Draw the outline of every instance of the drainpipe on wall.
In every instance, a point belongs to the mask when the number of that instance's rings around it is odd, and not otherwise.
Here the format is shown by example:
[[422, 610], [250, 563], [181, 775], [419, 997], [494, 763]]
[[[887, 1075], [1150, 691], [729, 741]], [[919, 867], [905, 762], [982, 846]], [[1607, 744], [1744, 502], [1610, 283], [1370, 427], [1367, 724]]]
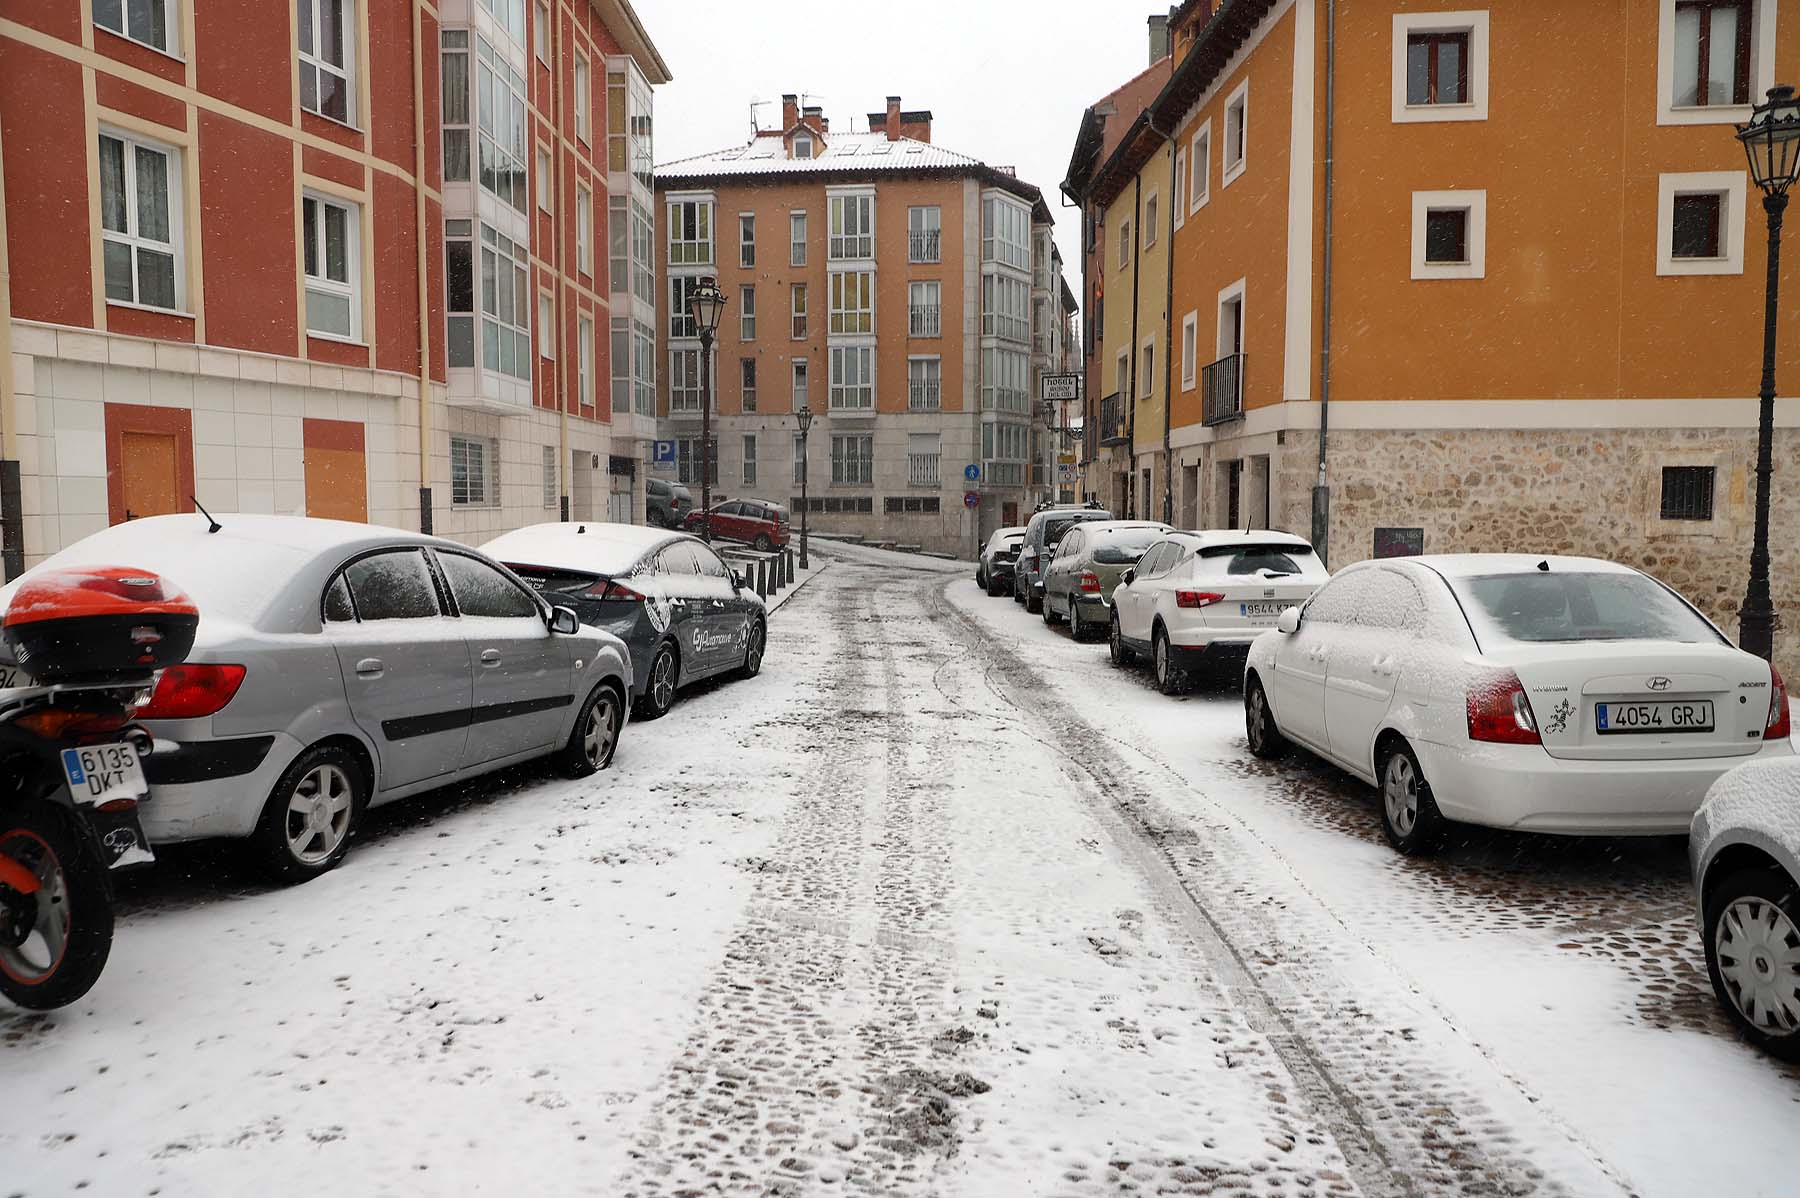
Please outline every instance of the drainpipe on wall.
[[1327, 467], [1331, 360], [1333, 239], [1334, 214], [1333, 203], [1333, 176], [1335, 85], [1335, 0], [1326, 0], [1326, 43], [1323, 220], [1321, 340], [1320, 355], [1320, 421], [1317, 480], [1313, 493], [1312, 514], [1312, 543], [1323, 561], [1329, 562], [1329, 485]]
[[1164, 484], [1161, 520], [1165, 523], [1172, 523], [1172, 483], [1173, 471], [1172, 452], [1173, 358], [1172, 287], [1174, 266], [1175, 204], [1174, 156], [1177, 144], [1172, 136], [1156, 126], [1153, 118], [1147, 124], [1152, 133], [1164, 139], [1171, 168], [1171, 189], [1168, 198], [1167, 239], [1164, 244], [1165, 266], [1165, 319], [1163, 353], [1165, 420], [1163, 434], [1163, 451]]
[[422, 0], [412, 0], [413, 44], [413, 93], [415, 154], [414, 158], [417, 291], [419, 331], [419, 496], [420, 532], [430, 534], [433, 530], [430, 460], [431, 434], [429, 415], [431, 332], [426, 178], [423, 13]]
[[[560, 519], [565, 522], [571, 519], [570, 478], [572, 459], [569, 444], [565, 374], [568, 365], [564, 331], [563, 306], [566, 290], [563, 274], [566, 268], [564, 257], [562, 199], [563, 152], [562, 145], [564, 110], [559, 69], [562, 63], [562, 26], [559, 6], [553, 6], [552, 69], [552, 111], [554, 124], [552, 178], [555, 190], [552, 205], [553, 236], [556, 249], [553, 259], [557, 268], [552, 314], [556, 323], [557, 359], [553, 366], [553, 393], [559, 413], [559, 462], [556, 475], [561, 479], [559, 503]], [[593, 85], [591, 66], [589, 88]], [[606, 73], [603, 69], [600, 74], [605, 81]], [[610, 322], [608, 328], [610, 347]]]
[[[1138, 340], [1140, 247], [1141, 215], [1141, 170], [1134, 178], [1134, 212], [1131, 231], [1132, 249], [1132, 308], [1130, 341], [1128, 347], [1128, 376], [1129, 394], [1120, 398], [1128, 415], [1127, 438], [1127, 495], [1135, 493], [1137, 477], [1135, 431], [1135, 417], [1136, 399], [1139, 389], [1137, 375], [1140, 358]], [[1136, 504], [1127, 504], [1128, 509], [1135, 509]]]
[[4, 149], [0, 144], [0, 581], [8, 581], [18, 576], [24, 568], [23, 529], [21, 505], [21, 469], [17, 446], [16, 400], [11, 348], [10, 270], [9, 266], [4, 178]]

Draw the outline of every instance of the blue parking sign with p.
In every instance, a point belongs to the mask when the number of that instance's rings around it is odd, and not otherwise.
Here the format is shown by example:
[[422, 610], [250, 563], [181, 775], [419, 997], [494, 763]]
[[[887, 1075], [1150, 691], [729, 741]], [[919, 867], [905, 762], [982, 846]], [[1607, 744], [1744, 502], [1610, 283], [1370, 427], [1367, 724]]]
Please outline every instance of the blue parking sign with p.
[[653, 441], [653, 448], [652, 465], [658, 465], [667, 464], [672, 465], [677, 462], [677, 443], [674, 439], [664, 440]]

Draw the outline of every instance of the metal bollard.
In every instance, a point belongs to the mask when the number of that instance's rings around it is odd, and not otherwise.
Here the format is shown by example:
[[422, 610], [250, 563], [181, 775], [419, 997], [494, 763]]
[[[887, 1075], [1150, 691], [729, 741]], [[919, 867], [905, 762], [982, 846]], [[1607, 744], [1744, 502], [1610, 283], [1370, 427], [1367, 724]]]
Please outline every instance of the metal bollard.
[[787, 570], [785, 560], [778, 554], [775, 559], [776, 567], [781, 580], [781, 587], [784, 588], [791, 584], [792, 580]]
[[769, 594], [767, 565], [766, 561], [760, 560], [754, 564], [756, 591], [759, 597], [766, 600]]
[[790, 582], [794, 581], [795, 575], [795, 569], [794, 552], [790, 547], [784, 551], [785, 566]]

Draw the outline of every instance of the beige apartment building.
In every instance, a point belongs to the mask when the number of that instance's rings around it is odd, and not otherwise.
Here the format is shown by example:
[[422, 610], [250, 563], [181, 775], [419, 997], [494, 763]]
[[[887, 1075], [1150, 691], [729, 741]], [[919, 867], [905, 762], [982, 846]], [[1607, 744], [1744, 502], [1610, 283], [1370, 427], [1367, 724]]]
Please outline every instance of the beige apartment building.
[[664, 280], [657, 331], [663, 436], [678, 442], [673, 477], [698, 489], [702, 462], [700, 343], [686, 308], [701, 278], [715, 276], [728, 302], [713, 352], [714, 495], [755, 497], [785, 504], [798, 516], [802, 467], [794, 411], [809, 407], [816, 415], [807, 443], [810, 527], [946, 551], [965, 550], [994, 528], [1018, 522], [1053, 491], [1056, 449], [1038, 392], [1039, 376], [1064, 360], [1069, 342], [1060, 259], [1050, 235], [1051, 214], [1038, 189], [1002, 169], [932, 144], [930, 111], [904, 109], [894, 96], [863, 132], [833, 131], [822, 111], [789, 95], [779, 128], [759, 130], [745, 145], [657, 167], [659, 272]]

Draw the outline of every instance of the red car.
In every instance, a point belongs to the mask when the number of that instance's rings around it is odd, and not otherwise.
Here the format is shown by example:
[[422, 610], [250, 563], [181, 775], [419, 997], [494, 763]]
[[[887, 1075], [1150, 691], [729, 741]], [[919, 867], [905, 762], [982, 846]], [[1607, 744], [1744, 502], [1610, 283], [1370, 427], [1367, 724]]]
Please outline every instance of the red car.
[[[711, 535], [713, 539], [743, 542], [765, 551], [785, 548], [789, 541], [789, 517], [786, 509], [778, 505], [758, 500], [733, 500], [716, 504], [711, 510]], [[698, 534], [705, 517], [701, 511], [696, 510], [688, 514], [683, 522], [684, 530]]]

